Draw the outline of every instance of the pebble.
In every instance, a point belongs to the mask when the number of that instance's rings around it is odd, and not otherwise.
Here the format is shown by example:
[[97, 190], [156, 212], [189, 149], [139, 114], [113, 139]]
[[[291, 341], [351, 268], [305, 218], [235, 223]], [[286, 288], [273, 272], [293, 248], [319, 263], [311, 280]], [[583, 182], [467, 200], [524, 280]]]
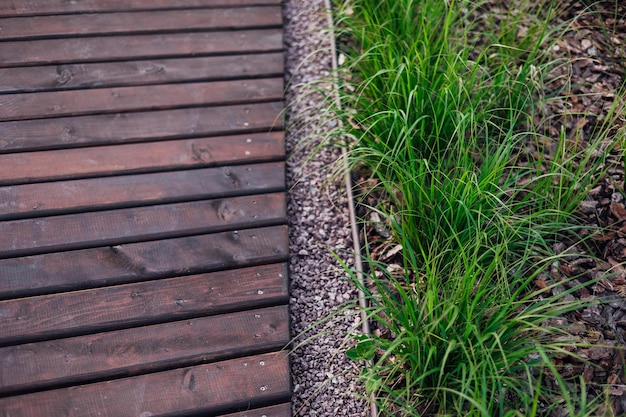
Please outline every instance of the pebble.
[[[332, 180], [333, 164], [340, 156], [340, 151], [329, 147], [316, 148], [321, 139], [320, 130], [334, 126], [335, 121], [327, 120], [324, 103], [320, 94], [303, 85], [329, 76], [332, 68], [326, 17], [323, 0], [285, 0], [283, 4], [285, 23], [287, 105], [286, 124], [288, 215], [291, 254], [290, 265], [290, 290], [291, 334], [298, 337], [292, 345], [298, 346], [291, 355], [293, 390], [293, 416], [346, 417], [367, 417], [369, 408], [362, 398], [364, 390], [358, 379], [359, 368], [345, 355], [347, 337], [354, 332], [359, 319], [356, 309], [350, 309], [329, 323], [322, 321], [349, 299], [356, 304], [357, 294], [348, 277], [330, 251], [336, 252], [348, 266], [355, 262], [343, 248], [352, 248], [346, 199], [341, 179]], [[302, 332], [315, 323], [319, 323], [312, 332]]]

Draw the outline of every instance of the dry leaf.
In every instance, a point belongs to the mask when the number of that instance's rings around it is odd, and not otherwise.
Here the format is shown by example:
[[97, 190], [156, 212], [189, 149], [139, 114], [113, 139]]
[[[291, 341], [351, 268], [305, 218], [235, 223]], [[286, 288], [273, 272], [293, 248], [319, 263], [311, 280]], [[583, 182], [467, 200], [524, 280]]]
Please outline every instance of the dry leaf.
[[534, 281], [534, 285], [540, 289], [545, 290], [548, 286], [547, 282], [544, 279], [540, 278], [538, 278]]
[[622, 203], [623, 197], [618, 193], [613, 193], [611, 199], [610, 210], [613, 215], [619, 220], [626, 220], [626, 209]]

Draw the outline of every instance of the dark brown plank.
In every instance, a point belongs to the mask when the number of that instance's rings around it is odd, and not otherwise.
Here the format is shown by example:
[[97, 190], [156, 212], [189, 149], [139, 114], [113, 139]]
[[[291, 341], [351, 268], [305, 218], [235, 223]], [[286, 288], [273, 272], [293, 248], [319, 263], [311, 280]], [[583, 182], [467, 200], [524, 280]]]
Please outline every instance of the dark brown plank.
[[109, 245], [115, 245], [146, 240], [163, 239], [203, 233], [213, 233], [255, 226], [267, 226], [283, 222], [286, 218], [286, 204], [284, 192], [182, 203], [63, 215], [31, 219], [13, 220], [0, 222], [0, 257], [4, 258]]
[[167, 10], [143, 12], [122, 12], [114, 13], [49, 16], [37, 16], [0, 18], [0, 39], [4, 41], [11, 40], [23, 40], [60, 37], [94, 35], [144, 34], [158, 32], [186, 31], [195, 30], [231, 30], [235, 29], [277, 27], [282, 25], [282, 17], [281, 8], [277, 6], [270, 7], [253, 7], [219, 8], [184, 10]]
[[285, 190], [284, 163], [274, 163], [158, 173], [57, 182], [4, 187], [0, 187], [0, 220], [7, 220], [87, 211], [128, 207], [150, 204], [160, 204], [203, 199], [231, 197], [246, 194], [275, 192]]
[[2, 314], [2, 331], [0, 335], [0, 345], [16, 344], [47, 339], [68, 337], [80, 334], [92, 333], [187, 318], [279, 304], [288, 302], [287, 274], [282, 265], [273, 265], [268, 267], [219, 272], [94, 289], [0, 301], [0, 310]]
[[[96, 334], [0, 348], [0, 395], [12, 394], [63, 385], [81, 384], [106, 378], [136, 375], [142, 373], [191, 365], [279, 349], [289, 342], [289, 315], [287, 306], [275, 307], [194, 319]], [[172, 303], [182, 300], [186, 305], [189, 300], [181, 298], [180, 300], [170, 299]], [[209, 287], [214, 284], [208, 279], [204, 285]]]
[[144, 281], [150, 279], [187, 274], [198, 273], [277, 262], [285, 262], [288, 257], [288, 239], [286, 226], [270, 227], [155, 241], [23, 257], [0, 260], [0, 299], [33, 295], [88, 288], [99, 286]]
[[127, 111], [156, 110], [198, 105], [218, 105], [239, 104], [247, 102], [274, 101], [282, 99], [283, 85], [282, 78], [259, 79], [166, 85], [158, 85], [93, 89], [87, 91], [78, 90], [0, 95], [0, 121], [69, 116], [104, 113], [113, 113]]
[[287, 401], [290, 396], [289, 369], [287, 354], [278, 352], [163, 372], [69, 388], [22, 395], [0, 399], [0, 410], [4, 410], [4, 415], [13, 417], [74, 416], [90, 417], [102, 416], [106, 404], [106, 415], [119, 417], [134, 416], [166, 416], [187, 415], [191, 412], [216, 414], [227, 409], [252, 407], [273, 402]]
[[[0, 155], [0, 185], [19, 184], [33, 182], [75, 178], [148, 172], [164, 170], [198, 168], [237, 163], [246, 163], [272, 161], [284, 158], [284, 136], [282, 132], [242, 135], [156, 142], [148, 144], [127, 144], [86, 148], [56, 150]], [[7, 197], [0, 197], [0, 210], [6, 210], [16, 192], [5, 190]]]
[[277, 405], [239, 412], [226, 415], [221, 415], [221, 417], [291, 417], [291, 403], [285, 403]]
[[84, 38], [54, 39], [0, 42], [0, 67], [86, 62], [148, 58], [168, 58], [201, 54], [207, 55], [216, 54], [256, 52], [277, 52], [283, 49], [282, 29], [260, 29], [252, 30], [213, 32], [161, 34], [149, 35], [137, 35]]
[[280, 5], [281, 0], [177, 0], [173, 2], [169, 0], [82, 0], [78, 1], [58, 0], [3, 0], [0, 4], [0, 15], [6, 16], [17, 15], [32, 15], [47, 14], [118, 11], [137, 10], [160, 10], [186, 8], [239, 6], [248, 5]]
[[105, 115], [86, 116], [22, 121], [0, 122], [0, 151], [19, 151], [77, 147], [83, 145], [97, 145], [155, 140], [208, 136], [226, 134], [235, 134], [256, 131], [268, 131], [273, 128], [279, 130], [282, 126], [282, 116], [283, 106], [282, 102], [265, 103], [214, 107], [207, 107]]
[[32, 67], [5, 68], [0, 70], [0, 93], [9, 92], [26, 92], [81, 88], [139, 85], [178, 82], [206, 81], [239, 78], [280, 76], [283, 72], [284, 58], [282, 53], [268, 53], [243, 55], [204, 57], [101, 63], [56, 65]]

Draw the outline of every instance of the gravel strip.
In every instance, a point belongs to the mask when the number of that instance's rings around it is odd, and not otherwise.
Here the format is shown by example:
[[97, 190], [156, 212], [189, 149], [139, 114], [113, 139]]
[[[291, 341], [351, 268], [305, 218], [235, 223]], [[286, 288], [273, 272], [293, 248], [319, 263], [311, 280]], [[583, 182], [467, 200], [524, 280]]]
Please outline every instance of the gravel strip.
[[357, 292], [331, 253], [336, 250], [350, 266], [354, 262], [348, 252], [352, 246], [346, 198], [341, 178], [332, 179], [330, 166], [339, 158], [340, 151], [333, 149], [314, 150], [321, 140], [313, 137], [318, 128], [329, 123], [321, 114], [325, 108], [322, 98], [304, 85], [328, 76], [331, 70], [331, 57], [323, 0], [286, 0], [284, 4], [286, 55], [287, 145], [288, 161], [287, 166], [288, 212], [291, 251], [290, 276], [292, 335], [297, 336], [295, 349], [291, 358], [294, 394], [293, 399], [293, 416], [367, 416], [368, 405], [358, 397], [363, 391], [355, 379], [360, 369], [345, 356], [346, 336], [358, 326], [359, 317], [355, 308], [344, 310], [331, 325], [321, 323], [305, 333], [305, 330], [352, 300], [357, 300]]

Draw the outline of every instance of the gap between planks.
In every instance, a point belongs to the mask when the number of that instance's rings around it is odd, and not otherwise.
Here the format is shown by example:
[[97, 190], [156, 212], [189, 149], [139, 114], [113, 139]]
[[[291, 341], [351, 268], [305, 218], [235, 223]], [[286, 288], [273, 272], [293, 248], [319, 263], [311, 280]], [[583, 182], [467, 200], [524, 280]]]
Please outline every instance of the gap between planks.
[[116, 380], [4, 398], [0, 398], [0, 408], [7, 415], [19, 417], [34, 417], [59, 415], [59, 410], [66, 410], [68, 415], [72, 414], [84, 417], [100, 416], [105, 403], [108, 414], [120, 417], [134, 417], [142, 415], [159, 416], [187, 415], [191, 412], [218, 414], [229, 410], [251, 408], [255, 406], [288, 401], [291, 395], [288, 358], [286, 352], [277, 352], [161, 372]]
[[100, 0], [96, 1], [92, 0], [75, 1], [57, 0], [38, 1], [34, 0], [3, 0], [0, 4], [0, 16], [28, 16], [57, 14], [119, 12], [135, 10], [162, 10], [215, 7], [234, 7], [264, 5], [276, 6], [281, 4], [281, 0], [178, 0], [174, 3], [170, 0]]
[[0, 42], [0, 55], [4, 57], [0, 63], [0, 67], [97, 62], [183, 57], [202, 55], [208, 56], [234, 54], [283, 52], [283, 29], [259, 29], [255, 30], [221, 31], [206, 33], [200, 32], [122, 36], [105, 36], [90, 38], [47, 39], [41, 40]]
[[0, 122], [0, 153], [83, 147], [127, 143], [131, 143], [233, 134], [267, 133], [273, 130], [282, 130], [283, 123], [282, 114], [284, 109], [282, 101], [213, 107], [197, 107], [181, 109], [102, 115], [98, 115], [19, 121]]
[[289, 256], [287, 225], [276, 226], [185, 237], [179, 238], [135, 243], [5, 259], [0, 259], [0, 299], [12, 298], [55, 293], [103, 286], [145, 281], [168, 277], [242, 268], [287, 261]]
[[[0, 375], [0, 396], [14, 395], [32, 391], [87, 383], [105, 379], [123, 377], [245, 356], [281, 349], [289, 342], [289, 314], [287, 305], [277, 306], [238, 312], [184, 319], [184, 314], [171, 317], [176, 321], [125, 329], [0, 348], [0, 362], [4, 371]], [[194, 300], [178, 299], [186, 303]], [[208, 279], [205, 285], [212, 285]]]
[[0, 108], [4, 109], [0, 115], [0, 121], [23, 120], [112, 113], [167, 109], [198, 106], [217, 106], [274, 101], [282, 100], [283, 94], [283, 78], [259, 79], [158, 85], [91, 89], [87, 92], [80, 90], [11, 94], [0, 95]]
[[0, 68], [0, 93], [16, 93], [46, 91], [54, 91], [100, 87], [113, 87], [184, 82], [217, 81], [231, 79], [263, 78], [283, 76], [284, 55], [281, 51], [276, 53], [255, 53], [243, 55], [200, 57], [182, 57], [175, 59], [134, 60], [118, 62], [50, 65], [30, 67]]
[[280, 6], [264, 7], [215, 8], [206, 9], [116, 12], [93, 14], [15, 17], [3, 17], [0, 13], [0, 36], [2, 41], [25, 40], [111, 35], [136, 35], [154, 33], [173, 33], [178, 32], [273, 28], [282, 26], [282, 15]]
[[288, 302], [287, 272], [282, 264], [271, 264], [240, 270], [231, 270], [108, 287], [0, 301], [3, 323], [0, 345], [4, 346], [132, 327], [206, 315], [221, 314], [234, 311], [281, 304]]
[[163, 172], [167, 171], [197, 169], [236, 164], [249, 164], [278, 161], [285, 159], [283, 131], [268, 133], [157, 141], [159, 142], [108, 145], [92, 147], [4, 154], [0, 156], [0, 185], [14, 185], [105, 176]]

